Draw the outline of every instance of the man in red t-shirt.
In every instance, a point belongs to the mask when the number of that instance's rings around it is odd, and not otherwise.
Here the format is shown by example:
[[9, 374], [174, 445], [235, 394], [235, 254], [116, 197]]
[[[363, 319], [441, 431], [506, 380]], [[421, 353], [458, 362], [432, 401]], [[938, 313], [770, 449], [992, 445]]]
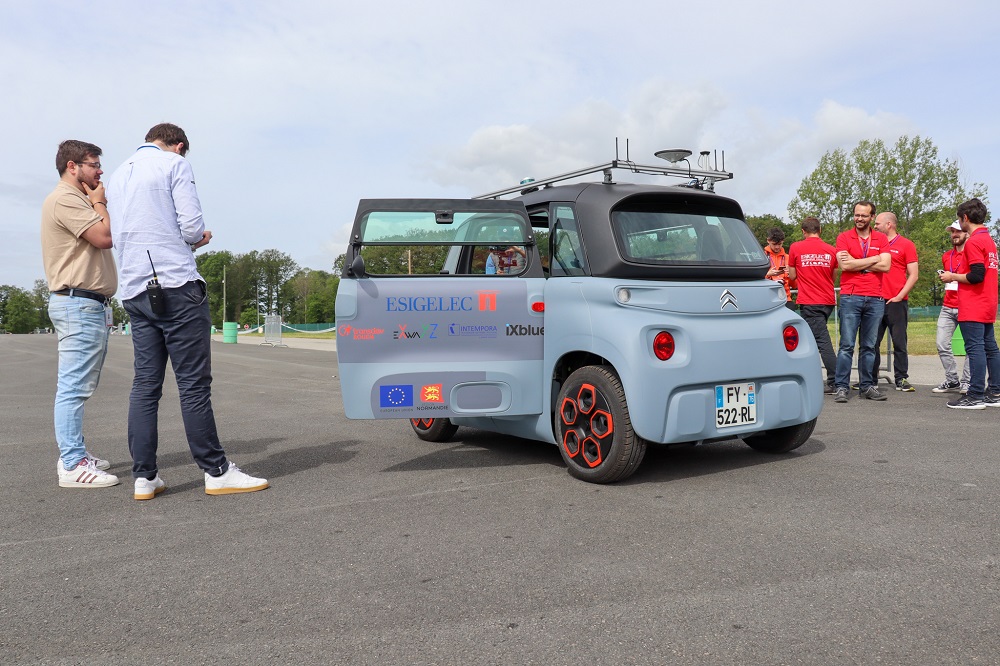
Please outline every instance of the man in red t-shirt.
[[987, 208], [977, 197], [959, 205], [957, 210], [959, 223], [969, 235], [964, 250], [968, 273], [945, 271], [939, 277], [943, 283], [958, 282], [958, 319], [965, 345], [970, 367], [970, 384], [967, 395], [948, 403], [949, 408], [978, 410], [990, 406], [1000, 407], [1000, 354], [995, 337], [994, 327], [998, 306], [998, 260], [997, 247], [985, 226]]
[[917, 250], [913, 242], [897, 233], [898, 222], [896, 215], [890, 211], [877, 214], [874, 225], [876, 230], [886, 235], [888, 242], [888, 249], [891, 257], [890, 270], [882, 276], [882, 294], [885, 304], [883, 317], [879, 324], [873, 368], [873, 373], [877, 375], [880, 364], [880, 346], [888, 328], [893, 345], [893, 369], [896, 391], [912, 392], [915, 390], [908, 380], [907, 326], [908, 322], [908, 295], [919, 278]]
[[804, 239], [791, 244], [789, 249], [788, 272], [789, 278], [797, 282], [798, 293], [796, 301], [801, 315], [808, 325], [815, 338], [820, 355], [826, 370], [826, 394], [834, 394], [836, 390], [835, 379], [837, 362], [827, 326], [828, 320], [836, 304], [836, 296], [834, 288], [834, 277], [837, 266], [836, 250], [820, 238], [820, 221], [814, 217], [807, 217], [801, 223]]
[[840, 328], [840, 343], [837, 360], [836, 381], [836, 403], [847, 402], [855, 342], [858, 338], [858, 368], [860, 396], [866, 399], [882, 401], [887, 397], [877, 390], [877, 379], [872, 370], [878, 325], [882, 318], [885, 303], [882, 297], [882, 274], [889, 270], [891, 260], [885, 235], [871, 228], [876, 208], [870, 201], [859, 201], [854, 207], [854, 227], [838, 235], [836, 245], [838, 264], [841, 269]]
[[[970, 373], [967, 355], [960, 380], [958, 373], [957, 366], [952, 350], [952, 340], [954, 332], [958, 325], [958, 281], [953, 281], [945, 284], [943, 303], [937, 322], [936, 346], [945, 374], [945, 380], [931, 391], [937, 393], [960, 392], [964, 394], [968, 388]], [[963, 231], [960, 223], [957, 219], [948, 227], [952, 249], [942, 254], [942, 269], [937, 272], [942, 275], [945, 271], [956, 273], [966, 267], [964, 256], [964, 247], [969, 235]]]

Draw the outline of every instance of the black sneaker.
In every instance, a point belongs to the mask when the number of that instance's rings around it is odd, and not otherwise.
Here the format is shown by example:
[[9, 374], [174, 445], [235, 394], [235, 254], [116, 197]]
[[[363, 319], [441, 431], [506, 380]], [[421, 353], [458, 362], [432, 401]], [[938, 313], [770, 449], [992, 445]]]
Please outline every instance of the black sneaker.
[[1000, 393], [995, 394], [989, 394], [985, 395], [983, 401], [986, 406], [991, 407], [1000, 407]]
[[837, 387], [835, 393], [835, 402], [840, 403], [844, 403], [848, 402], [849, 397], [849, 393], [847, 388], [841, 387]]
[[896, 382], [896, 390], [906, 392], [914, 392], [915, 388], [910, 384], [906, 378], [904, 378]]
[[860, 392], [860, 396], [865, 399], [876, 401], [883, 401], [887, 400], [887, 396], [880, 392], [876, 386], [873, 385]]
[[858, 382], [855, 382], [850, 385], [851, 390], [858, 391], [860, 390], [860, 386]]
[[959, 392], [961, 386], [958, 381], [952, 382], [946, 380], [937, 386], [931, 389], [933, 393], [950, 393]]
[[947, 403], [947, 407], [955, 409], [978, 410], [983, 410], [987, 406], [984, 400], [976, 399], [967, 395]]
[[836, 395], [836, 386], [833, 384], [824, 384], [824, 395]]

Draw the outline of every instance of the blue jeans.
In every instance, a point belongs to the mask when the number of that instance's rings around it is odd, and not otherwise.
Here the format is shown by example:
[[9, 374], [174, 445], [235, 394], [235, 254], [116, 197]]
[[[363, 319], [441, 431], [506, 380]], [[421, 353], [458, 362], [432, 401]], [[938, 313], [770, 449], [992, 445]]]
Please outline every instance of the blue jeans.
[[183, 422], [189, 447], [195, 461], [202, 470], [213, 475], [222, 474], [228, 465], [224, 451], [219, 441], [211, 401], [211, 351], [209, 307], [205, 285], [199, 281], [191, 281], [180, 287], [163, 289], [165, 312], [161, 316], [152, 313], [146, 292], [123, 302], [123, 306], [130, 316], [134, 353], [134, 380], [129, 402], [128, 423], [128, 442], [133, 461], [133, 478], [149, 478], [157, 474], [158, 422], [158, 405], [161, 397], [167, 359], [171, 362], [178, 388]]
[[849, 388], [855, 342], [858, 338], [858, 360], [859, 388], [863, 391], [877, 382], [877, 376], [873, 369], [878, 328], [883, 316], [885, 302], [881, 297], [842, 295], [840, 301], [840, 339], [835, 380], [837, 388]]
[[58, 337], [58, 374], [54, 410], [55, 434], [63, 466], [72, 470], [85, 456], [85, 445], [83, 433], [84, 404], [97, 388], [108, 345], [109, 328], [106, 324], [104, 305], [92, 299], [52, 294], [49, 299], [48, 313]]
[[959, 321], [967, 355], [968, 364], [970, 368], [970, 382], [968, 392], [968, 397], [983, 400], [987, 386], [987, 372], [989, 376], [988, 388], [991, 395], [1000, 393], [1000, 352], [995, 338], [994, 323], [988, 323]]

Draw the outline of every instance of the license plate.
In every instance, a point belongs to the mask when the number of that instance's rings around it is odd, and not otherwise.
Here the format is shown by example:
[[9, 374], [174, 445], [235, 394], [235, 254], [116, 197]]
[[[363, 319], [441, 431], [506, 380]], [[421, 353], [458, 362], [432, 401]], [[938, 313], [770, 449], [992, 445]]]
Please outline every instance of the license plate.
[[717, 428], [722, 428], [752, 424], [756, 422], [756, 405], [755, 382], [720, 385], [715, 386], [716, 404], [716, 422]]

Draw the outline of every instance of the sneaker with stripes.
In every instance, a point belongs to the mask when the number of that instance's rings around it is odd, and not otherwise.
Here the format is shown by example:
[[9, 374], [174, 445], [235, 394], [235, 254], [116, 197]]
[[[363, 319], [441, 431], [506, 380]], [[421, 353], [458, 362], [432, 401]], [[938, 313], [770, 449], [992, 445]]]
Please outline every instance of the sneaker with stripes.
[[[94, 455], [88, 450], [85, 453], [86, 457], [90, 459], [94, 462], [95, 467], [100, 470], [108, 470], [111, 466], [111, 464], [108, 460], [102, 459]], [[57, 470], [61, 470], [63, 467], [62, 460], [60, 457], [57, 461]]]
[[118, 477], [97, 468], [93, 459], [89, 457], [84, 457], [73, 470], [66, 470], [60, 463], [58, 474], [60, 487], [71, 488], [95, 488], [115, 486], [119, 483]]

